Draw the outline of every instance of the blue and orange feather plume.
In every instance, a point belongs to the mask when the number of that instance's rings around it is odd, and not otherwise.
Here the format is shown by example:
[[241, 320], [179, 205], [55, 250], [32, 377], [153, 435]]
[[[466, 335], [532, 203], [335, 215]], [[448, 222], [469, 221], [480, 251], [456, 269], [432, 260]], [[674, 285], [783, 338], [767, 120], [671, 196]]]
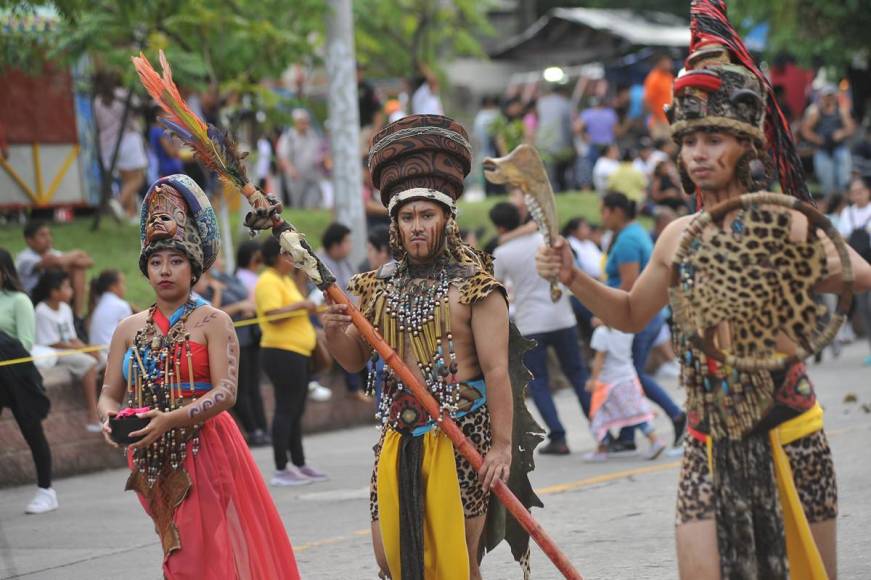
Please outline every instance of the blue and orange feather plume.
[[233, 141], [227, 133], [201, 120], [186, 104], [173, 80], [171, 68], [162, 50], [158, 54], [163, 76], [158, 73], [143, 54], [131, 58], [145, 88], [167, 115], [159, 120], [167, 130], [193, 149], [196, 159], [216, 173], [224, 180], [242, 189], [249, 183], [242, 156]]

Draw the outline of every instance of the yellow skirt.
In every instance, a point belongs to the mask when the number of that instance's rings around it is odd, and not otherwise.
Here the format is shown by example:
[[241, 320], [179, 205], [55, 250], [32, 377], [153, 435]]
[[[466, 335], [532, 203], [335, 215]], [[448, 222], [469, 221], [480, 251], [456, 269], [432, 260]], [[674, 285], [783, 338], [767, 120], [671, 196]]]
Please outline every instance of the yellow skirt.
[[[454, 580], [469, 580], [469, 562], [465, 531], [465, 522], [453, 446], [449, 438], [437, 429], [423, 435], [422, 481], [425, 506], [424, 539], [424, 573], [427, 580], [449, 579]], [[398, 454], [402, 435], [393, 429], [388, 429], [384, 438], [377, 469], [377, 488], [380, 532], [392, 580], [401, 580], [401, 543], [399, 527]]]

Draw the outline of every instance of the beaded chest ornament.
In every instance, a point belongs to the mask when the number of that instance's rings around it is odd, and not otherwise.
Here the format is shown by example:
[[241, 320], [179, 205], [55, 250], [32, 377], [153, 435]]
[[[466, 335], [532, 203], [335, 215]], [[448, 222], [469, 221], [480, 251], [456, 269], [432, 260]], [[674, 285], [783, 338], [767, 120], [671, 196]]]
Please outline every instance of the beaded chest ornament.
[[[457, 409], [460, 391], [457, 375], [458, 368], [451, 325], [450, 307], [448, 294], [451, 281], [449, 267], [441, 263], [428, 268], [428, 272], [416, 271], [404, 264], [390, 281], [384, 293], [375, 300], [374, 319], [378, 330], [403, 361], [409, 348], [427, 388], [436, 398], [444, 412], [451, 413]], [[410, 427], [427, 415], [412, 404], [414, 398], [402, 409], [391, 414], [394, 404], [402, 394], [409, 394], [405, 388], [388, 370], [384, 380], [384, 391], [375, 417], [383, 423], [392, 422], [394, 428]], [[374, 393], [376, 378], [373, 363], [370, 367], [367, 389]]]
[[[145, 326], [136, 333], [132, 350], [133, 354], [128, 365], [127, 407], [147, 407], [169, 413], [179, 408], [187, 390], [187, 398], [194, 397], [195, 389], [190, 334], [184, 326], [197, 304], [189, 300], [182, 308], [178, 317], [173, 315], [168, 333], [164, 336], [154, 321], [156, 304], [150, 308]], [[196, 454], [199, 448], [198, 427], [170, 429], [147, 448], [134, 450], [133, 460], [137, 468], [145, 477], [149, 487], [153, 486], [165, 466], [175, 471], [183, 464], [187, 453], [187, 441], [192, 440], [191, 451]], [[186, 387], [181, 380], [181, 366], [184, 362], [187, 366], [189, 382]]]

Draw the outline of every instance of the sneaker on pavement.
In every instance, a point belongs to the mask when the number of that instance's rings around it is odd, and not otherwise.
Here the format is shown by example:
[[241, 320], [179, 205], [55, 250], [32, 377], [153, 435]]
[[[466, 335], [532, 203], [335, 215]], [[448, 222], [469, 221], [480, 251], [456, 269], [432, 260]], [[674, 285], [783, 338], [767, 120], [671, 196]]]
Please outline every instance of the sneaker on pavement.
[[310, 381], [308, 386], [309, 396], [313, 401], [320, 402], [328, 401], [332, 396], [332, 391], [322, 385], [317, 381]]
[[120, 221], [126, 217], [126, 214], [123, 208], [118, 199], [114, 198], [110, 198], [108, 201], [108, 205], [110, 210], [116, 219], [116, 220]]
[[267, 433], [262, 430], [258, 429], [249, 435], [248, 442], [250, 447], [254, 448], [267, 446], [271, 444], [271, 439]]
[[677, 458], [682, 457], [684, 453], [684, 449], [683, 445], [676, 447], [671, 447], [665, 451], [665, 456], [669, 458]]
[[26, 514], [39, 514], [44, 513], [58, 509], [59, 506], [55, 490], [52, 488], [38, 488], [35, 496], [26, 508]]
[[291, 469], [289, 466], [283, 470], [275, 472], [270, 482], [270, 485], [278, 487], [283, 487], [307, 485], [312, 483], [312, 479], [306, 477], [299, 473], [296, 469]]
[[645, 459], [654, 460], [658, 458], [666, 448], [666, 445], [661, 440], [657, 440], [651, 444], [649, 449], [645, 454]]
[[681, 413], [677, 418], [672, 419], [674, 435], [673, 447], [678, 447], [681, 443], [685, 434], [687, 421], [687, 417], [686, 413]]
[[608, 444], [608, 454], [633, 454], [637, 453], [637, 447], [634, 441], [630, 442], [626, 442], [612, 439]]
[[871, 366], [871, 355], [869, 355], [864, 358], [863, 363], [864, 366]]
[[308, 465], [305, 465], [296, 467], [298, 473], [307, 478], [313, 482], [317, 482], [326, 481], [329, 479], [328, 475], [313, 467]]
[[591, 451], [583, 454], [582, 458], [584, 462], [589, 463], [599, 463], [604, 462], [608, 460], [608, 452], [598, 451]]
[[538, 450], [541, 455], [569, 455], [570, 451], [565, 441], [556, 441], [552, 440]]

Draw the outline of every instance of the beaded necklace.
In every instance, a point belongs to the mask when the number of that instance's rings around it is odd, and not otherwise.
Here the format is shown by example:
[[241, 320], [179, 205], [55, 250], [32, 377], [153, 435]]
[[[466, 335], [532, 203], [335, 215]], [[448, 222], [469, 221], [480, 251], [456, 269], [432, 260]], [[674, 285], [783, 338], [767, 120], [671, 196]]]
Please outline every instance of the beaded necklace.
[[[449, 291], [452, 279], [450, 264], [442, 259], [423, 267], [403, 263], [388, 283], [384, 293], [375, 300], [374, 320], [377, 330], [404, 361], [408, 346], [426, 386], [440, 404], [443, 411], [450, 413], [457, 409], [460, 391], [457, 376], [458, 369], [451, 325]], [[389, 420], [391, 408], [396, 397], [408, 390], [395, 376], [389, 367], [385, 367], [384, 387], [376, 418], [384, 423]], [[376, 375], [374, 360], [369, 373], [368, 388], [370, 392], [375, 390]]]
[[[136, 333], [132, 349], [133, 353], [128, 368], [127, 403], [129, 407], [147, 407], [168, 413], [180, 408], [183, 390], [188, 388], [192, 396], [195, 391], [190, 335], [185, 325], [192, 312], [202, 304], [190, 299], [170, 317], [170, 328], [164, 336], [154, 320], [154, 315], [157, 310], [156, 304], [150, 307], [145, 326]], [[134, 461], [138, 470], [145, 475], [149, 487], [153, 486], [165, 467], [176, 470], [183, 464], [187, 454], [186, 441], [192, 438], [192, 453], [197, 454], [199, 448], [198, 425], [190, 428], [178, 428], [167, 431], [147, 448], [134, 450]], [[186, 361], [190, 383], [186, 386], [182, 384], [180, 370], [183, 357]]]

